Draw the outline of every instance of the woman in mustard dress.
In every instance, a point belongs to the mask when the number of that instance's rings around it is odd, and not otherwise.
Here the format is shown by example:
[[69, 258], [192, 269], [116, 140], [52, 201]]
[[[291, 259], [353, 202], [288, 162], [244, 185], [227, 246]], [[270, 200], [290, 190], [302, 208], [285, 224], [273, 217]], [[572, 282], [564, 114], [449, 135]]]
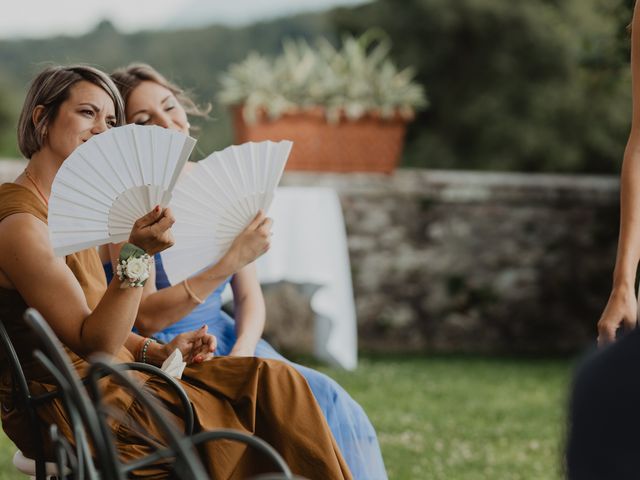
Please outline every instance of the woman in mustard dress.
[[[18, 146], [29, 161], [24, 173], [12, 183], [0, 185], [0, 313], [13, 340], [32, 388], [46, 390], [53, 388], [52, 381], [30, 356], [36, 341], [22, 320], [22, 314], [28, 305], [40, 311], [64, 345], [75, 367], [81, 372], [86, 365], [84, 358], [95, 352], [104, 352], [126, 362], [140, 357], [141, 350], [146, 361], [158, 365], [177, 347], [189, 361], [205, 360], [215, 348], [215, 340], [202, 329], [184, 334], [168, 345], [159, 345], [131, 332], [142, 296], [144, 276], [133, 269], [116, 276], [107, 286], [97, 250], [89, 249], [59, 259], [53, 253], [47, 227], [47, 206], [53, 180], [59, 167], [75, 148], [92, 137], [125, 121], [123, 103], [115, 85], [103, 72], [87, 66], [49, 67], [36, 76], [27, 94], [18, 127]], [[217, 358], [188, 365], [181, 381], [194, 407], [197, 430], [234, 428], [259, 436], [275, 447], [288, 463], [294, 473], [311, 478], [341, 479], [351, 477], [328, 426], [304, 378], [285, 363], [253, 358]], [[139, 404], [107, 381], [104, 392], [113, 406], [126, 413], [126, 418], [113, 426], [118, 450], [125, 459], [135, 458], [149, 451], [147, 436], [156, 437], [157, 430]], [[242, 445], [226, 442], [212, 442], [206, 446], [202, 458], [213, 479], [244, 478], [268, 470], [260, 455]], [[170, 230], [173, 220], [170, 210], [157, 207], [134, 223], [126, 249], [130, 258], [141, 262], [173, 244]], [[0, 365], [0, 395], [3, 429], [27, 457], [34, 455], [34, 447], [24, 427], [26, 420], [23, 410], [12, 404], [11, 374], [5, 361]], [[242, 240], [234, 245], [238, 264], [248, 264], [268, 248], [270, 221], [260, 218], [242, 233]], [[40, 408], [39, 414], [45, 422], [58, 424], [63, 434], [72, 439], [64, 413], [57, 400]], [[180, 411], [172, 407], [179, 402], [160, 382], [140, 374], [145, 387], [166, 403], [168, 411]], [[168, 464], [139, 474], [161, 479], [171, 474]]]

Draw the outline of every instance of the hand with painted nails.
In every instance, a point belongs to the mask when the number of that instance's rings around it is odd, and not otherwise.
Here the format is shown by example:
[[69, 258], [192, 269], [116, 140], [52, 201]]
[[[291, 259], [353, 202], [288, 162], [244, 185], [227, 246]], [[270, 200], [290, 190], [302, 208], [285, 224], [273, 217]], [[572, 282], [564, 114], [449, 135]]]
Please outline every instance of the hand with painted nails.
[[198, 363], [208, 360], [212, 357], [217, 345], [216, 337], [207, 333], [207, 326], [203, 325], [202, 327], [196, 330], [179, 334], [169, 343], [165, 344], [166, 358], [177, 348], [180, 349], [184, 360], [187, 364]]

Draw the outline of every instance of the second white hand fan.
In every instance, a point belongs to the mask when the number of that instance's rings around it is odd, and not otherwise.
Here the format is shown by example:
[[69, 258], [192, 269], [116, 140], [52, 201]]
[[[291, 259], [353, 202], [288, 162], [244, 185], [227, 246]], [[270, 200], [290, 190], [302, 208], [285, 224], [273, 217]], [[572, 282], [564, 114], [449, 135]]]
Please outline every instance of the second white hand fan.
[[181, 133], [155, 126], [125, 125], [92, 137], [73, 151], [60, 167], [53, 182], [49, 202], [48, 222], [51, 241], [56, 255], [63, 256], [87, 248], [110, 242], [119, 242], [127, 239], [135, 221], [147, 213], [156, 205], [167, 206], [177, 179], [195, 144], [195, 139]]
[[231, 146], [198, 162], [189, 174], [181, 178], [174, 192], [170, 206], [176, 219], [172, 229], [175, 245], [161, 253], [164, 268], [171, 283], [176, 284], [219, 260], [226, 252], [235, 238], [251, 221], [260, 209], [267, 211], [272, 201], [275, 189], [281, 177], [292, 146], [292, 142], [284, 140], [276, 143], [271, 141], [250, 142], [237, 146]]

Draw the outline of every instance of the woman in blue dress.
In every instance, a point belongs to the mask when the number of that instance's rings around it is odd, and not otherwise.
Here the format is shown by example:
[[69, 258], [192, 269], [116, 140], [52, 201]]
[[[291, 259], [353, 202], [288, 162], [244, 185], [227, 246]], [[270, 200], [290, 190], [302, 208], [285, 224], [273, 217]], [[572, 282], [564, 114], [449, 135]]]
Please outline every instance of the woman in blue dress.
[[[281, 360], [292, 364], [307, 380], [350, 469], [356, 479], [375, 480], [387, 478], [375, 431], [364, 411], [337, 382], [324, 374], [304, 366], [292, 363], [282, 356], [267, 342], [261, 338], [265, 321], [265, 304], [253, 261], [268, 249], [271, 221], [260, 213], [251, 225], [236, 238], [227, 254], [216, 264], [176, 285], [171, 285], [164, 271], [160, 257], [156, 255], [155, 282], [147, 281], [136, 324], [137, 332], [166, 342], [183, 332], [204, 326], [217, 338], [216, 355], [251, 356]], [[112, 75], [125, 100], [127, 122], [160, 126], [177, 130], [188, 134], [190, 126], [187, 115], [207, 115], [185, 93], [147, 64], [135, 64], [115, 71]], [[229, 282], [234, 294], [234, 320], [221, 309], [221, 293]], [[111, 275], [111, 259], [118, 258], [119, 246], [113, 245], [101, 251], [107, 275]]]

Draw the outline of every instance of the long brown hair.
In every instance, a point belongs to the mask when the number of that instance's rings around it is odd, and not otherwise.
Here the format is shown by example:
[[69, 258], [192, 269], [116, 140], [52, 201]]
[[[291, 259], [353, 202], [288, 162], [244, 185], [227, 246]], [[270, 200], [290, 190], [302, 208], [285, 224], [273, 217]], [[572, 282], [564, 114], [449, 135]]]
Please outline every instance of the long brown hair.
[[171, 91], [184, 109], [187, 114], [195, 116], [206, 117], [211, 109], [210, 103], [203, 107], [196, 104], [186, 92], [175, 84], [166, 79], [162, 74], [149, 65], [144, 63], [134, 63], [125, 67], [119, 68], [111, 73], [111, 78], [117, 86], [126, 102], [130, 94], [138, 85], [144, 81], [150, 81], [158, 84], [166, 88]]

